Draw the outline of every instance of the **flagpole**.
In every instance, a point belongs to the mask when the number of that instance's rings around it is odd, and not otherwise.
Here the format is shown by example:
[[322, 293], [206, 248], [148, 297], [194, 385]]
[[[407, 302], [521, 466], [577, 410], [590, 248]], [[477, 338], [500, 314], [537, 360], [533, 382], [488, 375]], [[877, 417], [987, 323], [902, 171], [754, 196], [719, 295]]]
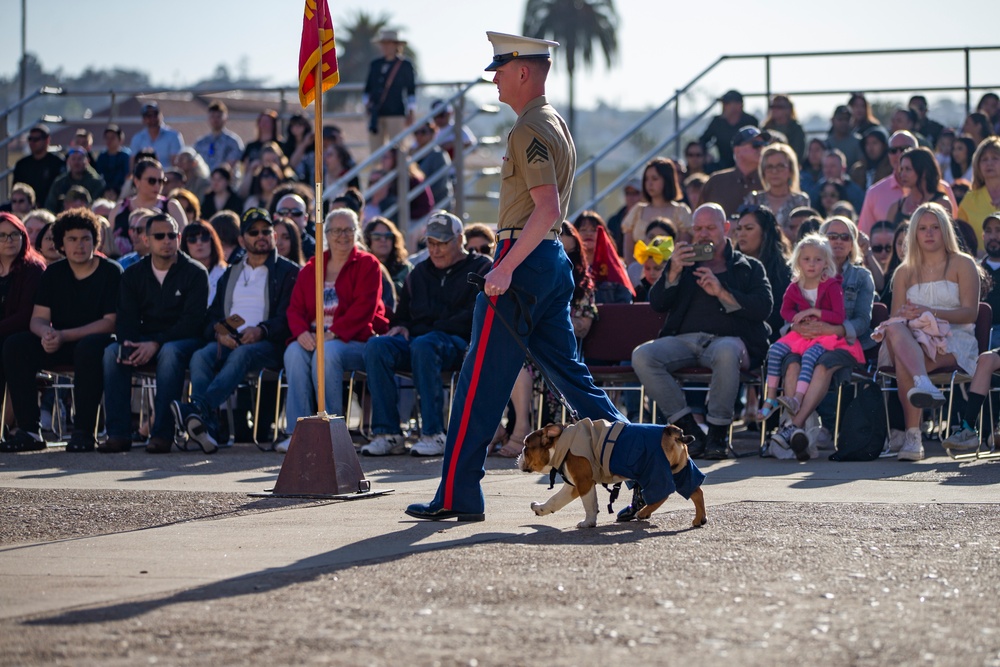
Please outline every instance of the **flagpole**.
[[324, 257], [324, 240], [322, 208], [323, 160], [322, 116], [323, 74], [323, 38], [322, 31], [325, 20], [323, 13], [325, 2], [316, 2], [316, 21], [318, 52], [315, 75], [314, 158], [314, 181], [315, 257], [316, 344], [317, 376], [317, 400], [318, 414], [325, 415], [325, 324], [323, 292], [325, 264]]

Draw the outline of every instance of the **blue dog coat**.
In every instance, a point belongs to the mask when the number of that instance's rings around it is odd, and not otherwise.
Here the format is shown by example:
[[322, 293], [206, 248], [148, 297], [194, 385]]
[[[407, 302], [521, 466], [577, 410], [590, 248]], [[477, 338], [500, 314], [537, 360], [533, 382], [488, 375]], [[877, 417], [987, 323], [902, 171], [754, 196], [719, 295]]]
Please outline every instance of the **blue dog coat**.
[[632, 478], [642, 487], [644, 500], [650, 504], [664, 500], [672, 493], [677, 492], [686, 499], [703, 484], [705, 476], [689, 458], [686, 466], [676, 473], [671, 472], [670, 465], [662, 448], [663, 426], [584, 419], [565, 428], [550, 459], [551, 465], [556, 468], [562, 467], [567, 451], [593, 460], [594, 478], [597, 483], [607, 484]]

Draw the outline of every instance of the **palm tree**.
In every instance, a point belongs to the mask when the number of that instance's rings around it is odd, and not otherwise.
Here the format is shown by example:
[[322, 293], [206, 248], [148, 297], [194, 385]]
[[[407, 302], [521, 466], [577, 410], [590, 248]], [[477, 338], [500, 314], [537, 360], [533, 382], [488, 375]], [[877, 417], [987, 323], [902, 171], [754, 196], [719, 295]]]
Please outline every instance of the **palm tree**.
[[554, 51], [558, 59], [560, 53], [565, 55], [565, 65], [569, 78], [569, 107], [568, 122], [571, 132], [575, 129], [575, 93], [574, 78], [578, 55], [587, 69], [593, 66], [596, 42], [604, 56], [606, 66], [610, 68], [618, 52], [617, 30], [618, 26], [618, 17], [613, 0], [527, 0], [523, 25], [523, 34], [528, 37], [551, 39], [560, 42], [560, 47]]

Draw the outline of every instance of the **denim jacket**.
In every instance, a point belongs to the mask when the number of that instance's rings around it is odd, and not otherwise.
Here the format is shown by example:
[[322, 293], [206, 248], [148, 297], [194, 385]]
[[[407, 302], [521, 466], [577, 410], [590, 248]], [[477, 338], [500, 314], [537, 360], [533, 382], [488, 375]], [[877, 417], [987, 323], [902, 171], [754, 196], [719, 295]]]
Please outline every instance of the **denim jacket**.
[[875, 346], [876, 342], [871, 339], [871, 313], [874, 296], [874, 283], [871, 274], [867, 268], [847, 262], [842, 269], [845, 315], [844, 326], [846, 333], [845, 339], [851, 344], [856, 340], [860, 341], [862, 348], [866, 350]]

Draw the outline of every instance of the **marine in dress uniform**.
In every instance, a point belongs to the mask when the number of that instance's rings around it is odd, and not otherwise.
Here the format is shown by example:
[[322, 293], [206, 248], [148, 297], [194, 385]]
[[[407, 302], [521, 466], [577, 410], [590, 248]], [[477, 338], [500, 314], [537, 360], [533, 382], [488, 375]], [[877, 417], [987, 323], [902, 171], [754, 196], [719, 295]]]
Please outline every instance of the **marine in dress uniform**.
[[494, 72], [500, 100], [519, 114], [510, 132], [502, 167], [497, 244], [493, 269], [486, 276], [485, 294], [479, 295], [475, 309], [471, 345], [456, 389], [443, 462], [442, 479], [433, 501], [409, 505], [405, 513], [418, 519], [484, 520], [484, 500], [480, 485], [489, 443], [500, 420], [525, 356], [523, 350], [485, 301], [488, 297], [508, 322], [515, 327], [539, 364], [582, 417], [626, 422], [603, 391], [596, 388], [586, 367], [577, 359], [575, 338], [570, 318], [570, 303], [574, 288], [571, 265], [557, 234], [568, 208], [576, 164], [576, 151], [565, 122], [545, 100], [544, 83], [550, 61], [549, 49], [557, 42], [490, 32], [486, 33], [494, 48], [494, 60], [485, 70]]

